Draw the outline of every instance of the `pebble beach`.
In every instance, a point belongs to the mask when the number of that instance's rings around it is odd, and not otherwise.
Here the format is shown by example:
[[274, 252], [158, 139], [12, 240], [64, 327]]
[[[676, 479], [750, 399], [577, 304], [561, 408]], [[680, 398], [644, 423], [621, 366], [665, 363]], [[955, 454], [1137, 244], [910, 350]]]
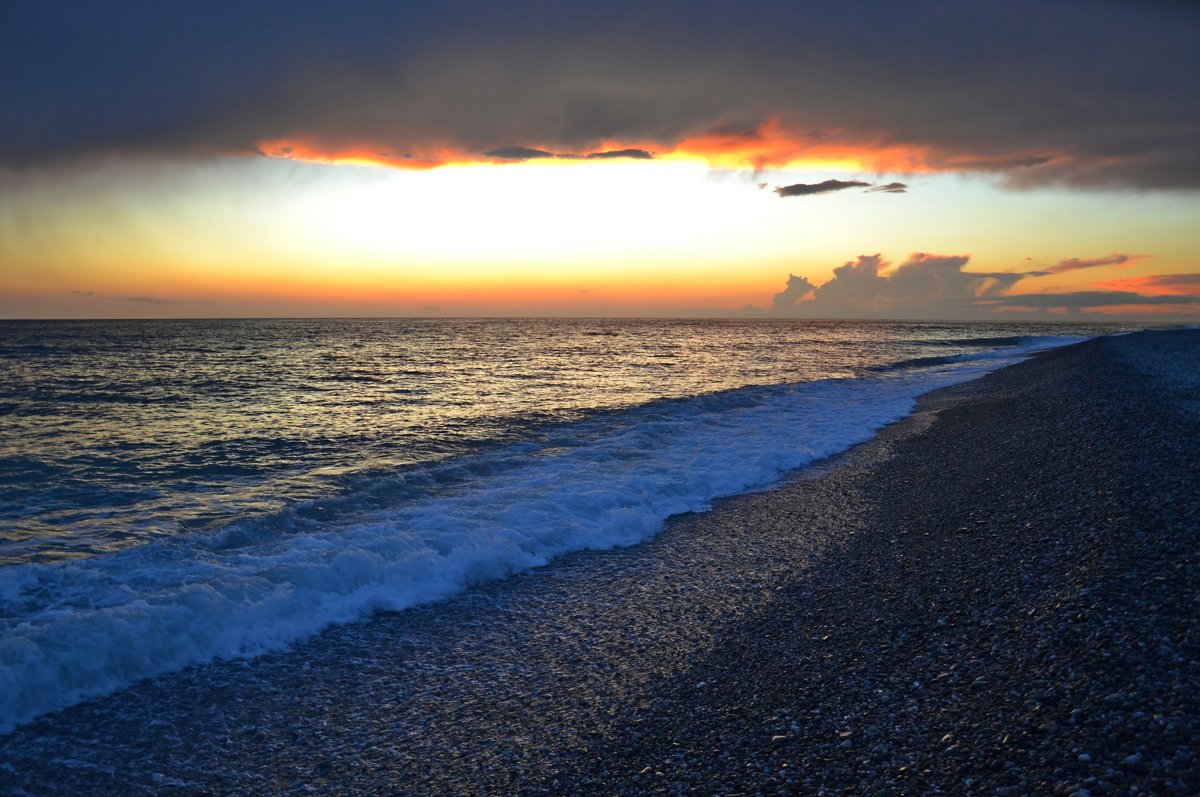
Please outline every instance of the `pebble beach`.
[[[1110, 795], [1200, 793], [1200, 374], [1200, 331], [1178, 329], [1102, 338], [1057, 350], [922, 398], [915, 413], [859, 447], [761, 492], [723, 500], [709, 512], [676, 516], [653, 540], [628, 548], [572, 554], [546, 567], [477, 588], [450, 600], [337, 628], [284, 652], [191, 668], [43, 717], [0, 739], [0, 794], [885, 794]], [[130, 724], [150, 711], [156, 722]]]

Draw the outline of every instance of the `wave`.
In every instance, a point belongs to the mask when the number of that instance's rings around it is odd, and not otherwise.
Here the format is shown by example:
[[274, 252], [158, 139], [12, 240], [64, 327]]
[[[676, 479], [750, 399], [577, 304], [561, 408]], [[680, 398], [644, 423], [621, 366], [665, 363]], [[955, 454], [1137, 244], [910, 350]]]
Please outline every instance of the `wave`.
[[690, 399], [661, 401], [559, 427], [533, 441], [507, 445], [381, 477], [334, 502], [307, 502], [287, 511], [232, 524], [214, 534], [178, 536], [90, 559], [11, 566], [0, 570], [0, 733], [45, 713], [112, 692], [137, 681], [218, 658], [252, 656], [289, 645], [331, 625], [353, 621], [378, 610], [399, 610], [452, 595], [471, 586], [544, 564], [567, 552], [635, 544], [657, 533], [670, 515], [707, 509], [715, 499], [770, 485], [784, 474], [868, 440], [878, 429], [909, 414], [919, 394], [970, 379], [1034, 350], [1070, 341], [1041, 339], [998, 355], [873, 375], [769, 387], [751, 387]]
[[1085, 340], [1087, 338], [1066, 336], [1048, 336], [1036, 338], [987, 338], [963, 339], [952, 344], [957, 346], [968, 345], [967, 341], [1017, 341], [1000, 345], [1013, 347], [1009, 349], [989, 350], [951, 355], [910, 358], [883, 365], [871, 366], [866, 370], [880, 373], [943, 366], [980, 361], [1007, 359]]
[[1019, 346], [1036, 339], [1026, 336], [993, 336], [991, 337], [972, 337], [950, 338], [936, 340], [922, 341], [925, 345], [964, 347], [969, 346], [992, 347], [1004, 347]]

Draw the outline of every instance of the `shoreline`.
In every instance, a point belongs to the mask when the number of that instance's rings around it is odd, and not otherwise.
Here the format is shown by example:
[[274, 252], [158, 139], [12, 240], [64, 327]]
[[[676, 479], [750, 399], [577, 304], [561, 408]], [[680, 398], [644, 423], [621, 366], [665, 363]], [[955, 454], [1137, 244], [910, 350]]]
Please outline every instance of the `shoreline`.
[[[1196, 791], [1200, 643], [1194, 598], [1200, 598], [1196, 541], [1200, 437], [1193, 419], [1153, 376], [1138, 375], [1114, 350], [1166, 334], [1194, 359], [1199, 332], [1154, 333], [1089, 341], [924, 396], [914, 413], [864, 444], [766, 491], [724, 499], [708, 513], [676, 516], [658, 537], [631, 548], [571, 554], [550, 565], [439, 603], [332, 630], [288, 652], [188, 669], [36, 721], [5, 737], [0, 770], [28, 793], [301, 793], [637, 793], [736, 792], [1007, 793]], [[131, 717], [159, 716], [157, 727], [126, 727]]]

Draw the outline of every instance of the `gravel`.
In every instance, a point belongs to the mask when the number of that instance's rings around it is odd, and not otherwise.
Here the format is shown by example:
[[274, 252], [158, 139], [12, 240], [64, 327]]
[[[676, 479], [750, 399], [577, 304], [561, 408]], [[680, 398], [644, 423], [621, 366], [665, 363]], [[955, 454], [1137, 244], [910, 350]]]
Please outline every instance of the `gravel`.
[[708, 513], [676, 517], [658, 538], [630, 549], [572, 555], [540, 570], [469, 592], [451, 601], [332, 630], [286, 653], [189, 669], [39, 720], [0, 740], [0, 792], [7, 794], [916, 794], [1095, 795], [1200, 793], [1200, 433], [1193, 404], [1200, 365], [1200, 331], [1179, 331], [1101, 339], [1046, 354], [970, 383], [928, 395], [913, 416], [845, 455], [767, 492], [730, 499]]

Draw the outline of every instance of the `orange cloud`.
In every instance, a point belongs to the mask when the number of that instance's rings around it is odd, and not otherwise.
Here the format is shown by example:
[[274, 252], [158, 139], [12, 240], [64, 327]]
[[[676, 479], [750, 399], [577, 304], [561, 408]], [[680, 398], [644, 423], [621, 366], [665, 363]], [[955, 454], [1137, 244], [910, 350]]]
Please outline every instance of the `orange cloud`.
[[1200, 295], [1200, 273], [1182, 274], [1154, 275], [1119, 279], [1094, 284], [1094, 287], [1108, 290], [1131, 291], [1154, 296], [1167, 296], [1171, 295], [1194, 296]]
[[674, 140], [648, 141], [603, 140], [583, 152], [566, 151], [550, 142], [530, 141], [512, 142], [481, 152], [450, 143], [400, 147], [371, 140], [327, 141], [310, 135], [261, 141], [256, 149], [265, 156], [310, 162], [354, 164], [413, 169], [426, 169], [450, 165], [556, 160], [571, 162], [621, 157], [654, 158], [673, 160], [703, 160], [716, 169], [749, 169], [818, 168], [877, 173], [966, 172], [1005, 172], [1044, 164], [1058, 159], [1044, 153], [1006, 153], [999, 155], [939, 150], [927, 145], [889, 141], [887, 135], [865, 136], [834, 132], [802, 131], [775, 118], [756, 125], [743, 127], [721, 126]]
[[470, 162], [474, 159], [461, 152], [449, 147], [406, 148], [399, 152], [382, 143], [366, 141], [320, 141], [315, 138], [302, 136], [261, 141], [257, 148], [260, 153], [268, 157], [315, 163], [382, 166], [420, 170]]

